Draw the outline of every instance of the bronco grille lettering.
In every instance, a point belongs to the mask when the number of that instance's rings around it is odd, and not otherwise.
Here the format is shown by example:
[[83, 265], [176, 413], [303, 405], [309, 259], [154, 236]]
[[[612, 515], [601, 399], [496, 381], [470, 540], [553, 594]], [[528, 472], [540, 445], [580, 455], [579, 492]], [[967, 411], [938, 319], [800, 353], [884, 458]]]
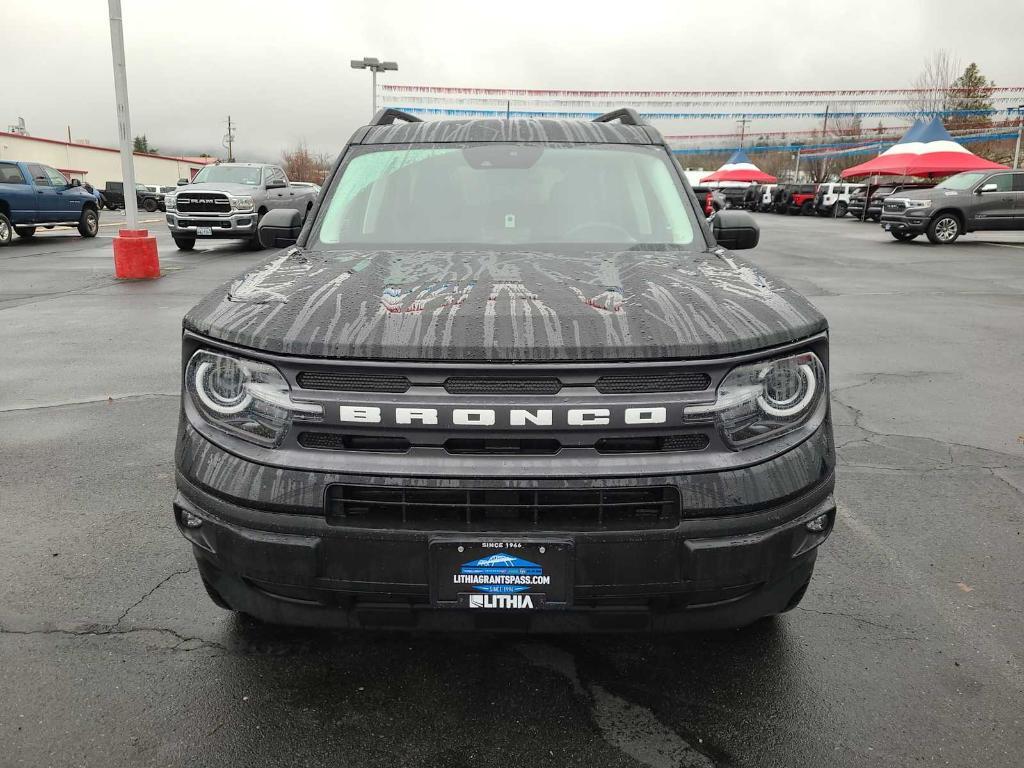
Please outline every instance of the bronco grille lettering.
[[[394, 407], [392, 411], [376, 406], [360, 406], [344, 404], [339, 407], [339, 422], [351, 424], [378, 424], [391, 422], [397, 425], [410, 425], [415, 424], [431, 426], [444, 425], [453, 426], [554, 427], [556, 410], [549, 408], [526, 409], [454, 408], [450, 412], [428, 407]], [[609, 408], [566, 408], [558, 411], [560, 423], [573, 427], [607, 426], [612, 423], [613, 416]], [[623, 425], [660, 425], [668, 422], [667, 408], [663, 406], [653, 407], [629, 407], [614, 418]]]

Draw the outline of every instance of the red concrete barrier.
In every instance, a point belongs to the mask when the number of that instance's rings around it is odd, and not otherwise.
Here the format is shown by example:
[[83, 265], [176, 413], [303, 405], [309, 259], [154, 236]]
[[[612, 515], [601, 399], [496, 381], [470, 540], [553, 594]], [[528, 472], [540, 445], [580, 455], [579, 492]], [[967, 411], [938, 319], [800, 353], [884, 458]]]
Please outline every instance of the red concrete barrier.
[[156, 240], [155, 236], [150, 236], [147, 229], [136, 230], [122, 229], [113, 240], [115, 276], [120, 279], [155, 279], [161, 277]]

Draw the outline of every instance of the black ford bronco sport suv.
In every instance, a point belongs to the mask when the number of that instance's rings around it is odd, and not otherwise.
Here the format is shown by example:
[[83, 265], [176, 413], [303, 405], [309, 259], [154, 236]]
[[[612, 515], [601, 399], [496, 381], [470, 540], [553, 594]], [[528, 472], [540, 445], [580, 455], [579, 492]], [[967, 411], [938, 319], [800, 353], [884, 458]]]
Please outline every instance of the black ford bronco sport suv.
[[176, 523], [193, 548], [207, 591], [217, 604], [274, 623], [338, 627], [536, 631], [661, 630], [741, 626], [795, 607], [809, 585], [817, 550], [834, 527], [834, 449], [829, 407], [827, 322], [802, 296], [728, 250], [756, 246], [758, 230], [748, 213], [723, 210], [707, 222], [662, 136], [628, 109], [589, 122], [536, 119], [422, 121], [395, 110], [383, 110], [349, 141], [310, 216], [291, 210], [269, 211], [259, 227], [263, 244], [280, 250], [256, 269], [212, 292], [184, 317], [182, 410], [177, 445]]

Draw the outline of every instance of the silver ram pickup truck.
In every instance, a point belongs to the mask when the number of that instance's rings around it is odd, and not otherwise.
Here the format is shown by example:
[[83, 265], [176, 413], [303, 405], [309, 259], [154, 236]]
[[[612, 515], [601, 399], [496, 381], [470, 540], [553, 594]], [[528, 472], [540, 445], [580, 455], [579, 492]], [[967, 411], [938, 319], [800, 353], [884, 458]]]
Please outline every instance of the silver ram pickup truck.
[[250, 163], [223, 163], [204, 167], [190, 183], [180, 186], [176, 192], [165, 197], [167, 223], [176, 245], [181, 250], [193, 250], [197, 239], [212, 238], [246, 240], [254, 250], [260, 248], [257, 226], [266, 212], [277, 209], [295, 209], [304, 217], [312, 207], [316, 196], [312, 187], [290, 183], [283, 169], [274, 165]]

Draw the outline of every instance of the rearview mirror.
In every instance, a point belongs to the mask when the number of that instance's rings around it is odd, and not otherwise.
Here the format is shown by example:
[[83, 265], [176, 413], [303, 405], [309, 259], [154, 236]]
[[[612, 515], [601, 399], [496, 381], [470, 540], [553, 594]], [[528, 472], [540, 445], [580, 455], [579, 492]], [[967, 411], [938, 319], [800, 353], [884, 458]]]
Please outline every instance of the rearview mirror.
[[753, 217], [745, 211], [731, 210], [721, 210], [710, 221], [715, 239], [719, 246], [732, 250], [750, 249], [756, 247], [759, 241], [759, 228]]
[[258, 231], [260, 242], [266, 248], [282, 248], [295, 244], [299, 236], [303, 223], [303, 216], [299, 211], [292, 209], [274, 209], [265, 214], [259, 224]]
[[991, 182], [983, 185], [978, 189], [978, 193], [990, 192], [994, 192], [998, 190], [997, 183]]
[[278, 179], [267, 181], [265, 186], [267, 190], [274, 189], [278, 189], [287, 187], [287, 183], [285, 181]]

